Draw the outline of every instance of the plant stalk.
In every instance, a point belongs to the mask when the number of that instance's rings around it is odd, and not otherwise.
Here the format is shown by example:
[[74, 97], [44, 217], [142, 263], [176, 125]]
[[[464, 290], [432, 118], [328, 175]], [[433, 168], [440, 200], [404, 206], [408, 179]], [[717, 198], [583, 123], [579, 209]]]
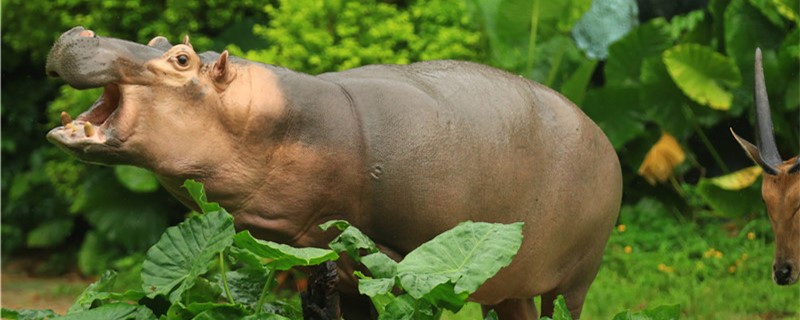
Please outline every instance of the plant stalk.
[[256, 314], [259, 314], [263, 312], [263, 306], [266, 299], [267, 293], [269, 292], [269, 288], [272, 281], [277, 270], [269, 270], [269, 273], [267, 279], [263, 288], [261, 294], [257, 303], [256, 312]]
[[539, 0], [532, 0], [531, 23], [529, 41], [526, 68], [525, 72], [529, 74], [533, 68], [534, 58], [536, 45], [538, 25], [539, 15]]
[[690, 107], [684, 104], [683, 106], [684, 112], [685, 117], [692, 127], [713, 158], [717, 164], [725, 174], [731, 173], [729, 169], [716, 149], [702, 130], [696, 120], [693, 113], [690, 108]]
[[235, 304], [235, 302], [230, 291], [225, 269], [224, 259], [224, 255], [222, 251], [219, 254], [219, 259], [221, 278], [223, 283], [223, 287], [226, 295], [228, 299], [231, 304]]

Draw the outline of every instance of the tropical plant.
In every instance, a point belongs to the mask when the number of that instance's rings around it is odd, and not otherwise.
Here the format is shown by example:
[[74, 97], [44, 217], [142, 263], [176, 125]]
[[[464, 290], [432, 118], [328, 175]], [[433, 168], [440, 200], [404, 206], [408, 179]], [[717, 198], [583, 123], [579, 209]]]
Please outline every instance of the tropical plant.
[[560, 91], [584, 110], [606, 133], [620, 156], [625, 177], [626, 203], [633, 203], [644, 197], [654, 197], [690, 217], [703, 212], [718, 216], [737, 217], [762, 213], [759, 206], [735, 207], [723, 204], [740, 199], [757, 199], [758, 186], [742, 185], [732, 188], [709, 182], [715, 177], [731, 173], [730, 169], [749, 165], [747, 159], [737, 149], [728, 131], [728, 125], [747, 128], [738, 131], [752, 132], [753, 119], [753, 66], [755, 47], [762, 47], [769, 91], [777, 102], [772, 104], [778, 143], [789, 155], [797, 152], [791, 148], [798, 145], [798, 112], [800, 108], [798, 74], [793, 71], [800, 67], [800, 38], [797, 27], [798, 4], [791, 1], [712, 0], [707, 6], [666, 19], [658, 18], [639, 22], [637, 2], [628, 0], [564, 1], [473, 0], [479, 18], [490, 41], [491, 63], [543, 83]]

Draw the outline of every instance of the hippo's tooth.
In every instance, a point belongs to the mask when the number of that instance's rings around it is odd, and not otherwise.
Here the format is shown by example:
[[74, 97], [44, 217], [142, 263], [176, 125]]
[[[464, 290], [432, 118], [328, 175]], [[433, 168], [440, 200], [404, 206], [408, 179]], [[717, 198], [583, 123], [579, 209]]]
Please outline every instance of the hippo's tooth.
[[60, 119], [63, 127], [64, 126], [65, 126], [73, 121], [71, 117], [67, 112], [63, 111], [62, 111], [60, 115]]
[[94, 126], [88, 121], [84, 123], [84, 132], [87, 137], [90, 137], [94, 135]]
[[75, 123], [69, 122], [71, 123], [66, 124], [64, 127], [71, 130], [73, 133], [77, 131], [77, 129], [74, 124]]

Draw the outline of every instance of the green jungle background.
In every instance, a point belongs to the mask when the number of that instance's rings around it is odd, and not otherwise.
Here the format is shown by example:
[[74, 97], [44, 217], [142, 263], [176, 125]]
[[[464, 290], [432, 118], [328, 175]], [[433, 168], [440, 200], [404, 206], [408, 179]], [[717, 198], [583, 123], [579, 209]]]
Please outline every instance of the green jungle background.
[[[550, 86], [571, 99], [601, 126], [615, 146], [623, 167], [625, 190], [622, 212], [607, 249], [604, 264], [584, 306], [584, 319], [607, 319], [620, 310], [635, 310], [662, 304], [681, 304], [682, 313], [688, 319], [800, 319], [800, 286], [780, 287], [770, 281], [774, 239], [760, 196], [760, 179], [732, 188], [713, 179], [753, 165], [728, 132], [730, 127], [752, 142], [754, 137], [753, 72], [754, 49], [761, 46], [778, 147], [785, 158], [798, 154], [800, 143], [800, 33], [797, 27], [800, 11], [798, 0], [598, 0], [530, 1], [512, 0], [390, 0], [154, 1], [2, 0], [2, 264], [23, 257], [46, 257], [31, 273], [41, 275], [58, 275], [77, 268], [83, 275], [95, 275], [110, 267], [124, 272], [137, 269], [145, 251], [167, 227], [181, 221], [189, 212], [164, 192], [150, 172], [132, 167], [102, 167], [79, 162], [45, 141], [45, 133], [59, 123], [59, 112], [82, 113], [101, 93], [96, 90], [78, 91], [44, 75], [47, 51], [61, 33], [80, 24], [100, 35], [144, 42], [160, 34], [176, 42], [188, 33], [197, 51], [228, 49], [234, 55], [314, 74], [378, 63], [405, 63], [435, 59], [469, 60], [496, 66]], [[666, 177], [646, 179], [638, 173], [647, 154], [665, 132], [675, 138], [686, 160], [649, 164], [666, 170]], [[575, 194], [575, 201], [592, 201], [591, 194]], [[593, 159], [575, 159], [591, 167]]]

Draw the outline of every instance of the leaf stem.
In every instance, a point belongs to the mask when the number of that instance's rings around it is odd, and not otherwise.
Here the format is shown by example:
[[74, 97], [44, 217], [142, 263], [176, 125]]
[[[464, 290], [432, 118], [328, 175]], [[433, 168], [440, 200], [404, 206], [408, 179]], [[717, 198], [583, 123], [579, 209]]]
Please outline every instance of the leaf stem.
[[269, 288], [272, 281], [277, 270], [269, 270], [269, 273], [267, 279], [263, 288], [257, 304], [256, 310], [256, 314], [259, 314], [263, 312], [263, 306], [266, 299], [267, 293], [269, 292]]
[[693, 113], [690, 107], [684, 104], [683, 106], [684, 112], [685, 117], [692, 126], [692, 127], [700, 139], [724, 174], [730, 173], [729, 169], [721, 157], [716, 149], [702, 130], [697, 122]]
[[223, 287], [226, 295], [228, 299], [231, 304], [235, 304], [235, 302], [230, 291], [229, 285], [227, 279], [225, 268], [224, 258], [224, 254], [222, 250], [219, 254], [219, 261], [221, 277], [223, 283]]
[[536, 44], [539, 18], [539, 0], [533, 0], [532, 3], [531, 18], [530, 22], [531, 22], [528, 50], [526, 69], [525, 72], [529, 74], [533, 68], [534, 56]]

